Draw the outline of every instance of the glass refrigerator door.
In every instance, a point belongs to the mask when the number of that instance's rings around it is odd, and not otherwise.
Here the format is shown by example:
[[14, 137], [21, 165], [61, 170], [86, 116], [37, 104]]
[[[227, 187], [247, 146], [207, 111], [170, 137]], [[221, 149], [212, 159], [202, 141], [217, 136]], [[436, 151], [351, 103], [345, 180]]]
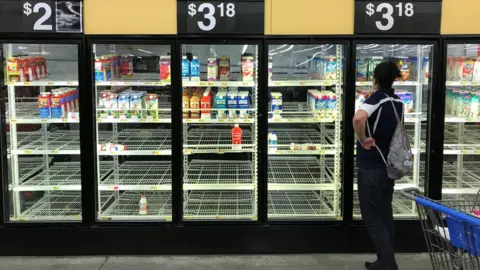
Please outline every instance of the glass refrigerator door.
[[480, 50], [480, 44], [449, 44], [447, 47], [447, 71], [445, 115], [443, 176], [443, 199], [456, 199], [475, 200], [475, 196], [480, 188], [480, 125], [479, 101], [480, 69], [480, 62], [478, 58]]
[[94, 53], [97, 130], [98, 220], [141, 221], [152, 220], [159, 221], [171, 221], [171, 95], [170, 86], [171, 76], [170, 45], [108, 44], [94, 44], [93, 49]]
[[269, 81], [268, 154], [268, 215], [270, 219], [332, 219], [341, 216], [340, 174], [342, 141], [341, 135], [342, 117], [342, 92], [344, 68], [344, 46], [336, 44], [297, 45], [291, 44], [269, 45], [268, 77]]
[[[356, 66], [356, 109], [377, 89], [373, 84], [373, 72], [377, 64], [383, 61], [392, 61], [396, 63], [401, 71], [401, 77], [394, 82], [395, 94], [400, 97], [404, 104], [405, 112], [405, 123], [406, 131], [409, 136], [414, 157], [413, 162], [414, 167], [411, 174], [395, 182], [395, 190], [411, 187], [424, 188], [426, 151], [426, 137], [427, 105], [432, 79], [431, 73], [433, 62], [432, 55], [434, 46], [425, 44], [416, 45], [398, 44], [359, 44], [356, 49], [357, 53]], [[417, 218], [415, 203], [398, 196], [394, 195], [393, 204], [393, 213], [395, 218]], [[361, 218], [357, 189], [357, 173], [355, 169], [355, 179], [354, 218]]]
[[81, 203], [81, 183], [79, 129], [78, 46], [70, 44], [15, 44], [2, 44], [5, 61], [6, 109], [7, 136], [8, 184], [10, 204], [5, 207], [8, 214], [7, 221], [80, 221], [82, 212]]
[[258, 79], [257, 74], [258, 46], [249, 44], [233, 45], [207, 45], [185, 44], [182, 48], [182, 66], [183, 90], [182, 105], [183, 109], [184, 177], [183, 181], [184, 197], [184, 220], [257, 220], [257, 102]]

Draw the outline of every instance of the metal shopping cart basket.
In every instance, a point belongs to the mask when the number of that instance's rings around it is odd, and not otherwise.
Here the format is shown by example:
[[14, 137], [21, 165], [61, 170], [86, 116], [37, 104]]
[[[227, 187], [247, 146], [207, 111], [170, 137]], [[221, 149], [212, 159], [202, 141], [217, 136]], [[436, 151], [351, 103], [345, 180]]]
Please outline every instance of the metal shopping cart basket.
[[479, 201], [480, 191], [471, 200], [463, 198], [452, 200], [433, 201], [421, 195], [421, 191], [414, 188], [408, 188], [397, 193], [416, 202], [419, 216], [421, 223], [432, 264], [434, 270], [480, 270], [480, 208]]

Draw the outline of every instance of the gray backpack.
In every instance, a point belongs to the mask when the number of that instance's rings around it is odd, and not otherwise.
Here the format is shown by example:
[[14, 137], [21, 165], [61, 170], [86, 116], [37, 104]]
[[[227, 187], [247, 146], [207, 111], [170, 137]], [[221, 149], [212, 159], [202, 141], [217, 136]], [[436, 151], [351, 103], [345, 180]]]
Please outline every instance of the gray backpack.
[[[393, 102], [393, 98], [386, 95], [389, 99], [395, 113], [396, 118], [397, 122], [397, 126], [395, 130], [390, 144], [390, 148], [389, 153], [386, 160], [381, 150], [376, 146], [375, 146], [382, 158], [386, 165], [388, 177], [393, 180], [397, 180], [403, 177], [411, 172], [413, 167], [413, 156], [410, 145], [408, 136], [405, 131], [403, 120], [403, 108], [402, 111], [402, 121], [400, 118]], [[381, 110], [377, 116], [374, 131], [375, 133], [376, 125], [381, 114]], [[372, 137], [370, 132], [370, 128], [367, 120], [367, 125], [369, 136]]]

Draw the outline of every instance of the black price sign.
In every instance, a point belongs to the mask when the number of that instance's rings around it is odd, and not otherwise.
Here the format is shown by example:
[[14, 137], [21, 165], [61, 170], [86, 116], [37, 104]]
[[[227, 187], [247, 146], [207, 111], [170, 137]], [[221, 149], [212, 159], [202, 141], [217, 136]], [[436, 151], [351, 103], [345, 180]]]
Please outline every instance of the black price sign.
[[223, 1], [211, 0], [213, 1], [198, 1], [178, 0], [178, 13], [177, 18], [178, 32], [182, 34], [264, 34], [264, 1], [257, 1], [253, 0], [247, 1], [243, 0]]
[[0, 32], [13, 33], [17, 32], [24, 33], [81, 33], [83, 28], [83, 12], [82, 1], [44, 0], [0, 0]]
[[379, 33], [394, 34], [440, 34], [442, 5], [441, 1], [428, 0], [418, 1], [414, 0], [408, 1], [355, 1], [355, 34], [375, 34]]

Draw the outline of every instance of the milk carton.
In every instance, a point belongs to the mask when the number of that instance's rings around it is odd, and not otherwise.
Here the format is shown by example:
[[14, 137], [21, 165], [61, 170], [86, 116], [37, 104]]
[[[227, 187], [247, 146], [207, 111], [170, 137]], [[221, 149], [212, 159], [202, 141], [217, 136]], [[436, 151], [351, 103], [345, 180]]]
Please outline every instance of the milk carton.
[[116, 93], [110, 92], [107, 95], [107, 97], [105, 103], [105, 109], [107, 109], [107, 116], [110, 117], [117, 118], [119, 117], [118, 106], [118, 96], [120, 96]]
[[142, 92], [134, 92], [130, 93], [130, 100], [131, 118], [134, 119], [141, 119], [143, 114], [142, 114], [144, 106], [143, 101], [145, 100], [143, 99], [144, 93]]
[[[248, 109], [250, 108], [250, 104], [249, 93], [248, 91], [240, 91], [238, 94], [238, 108], [241, 109]], [[246, 110], [240, 110], [240, 112], [239, 117], [242, 118], [247, 119], [249, 116], [249, 112]]]
[[480, 103], [480, 99], [477, 93], [473, 93], [475, 94], [472, 94], [471, 104], [470, 115], [469, 117], [474, 118], [478, 118], [480, 115], [479, 105]]
[[41, 92], [38, 98], [38, 101], [40, 118], [50, 118], [51, 116], [51, 97], [50, 93], [46, 92]]
[[145, 102], [144, 100], [146, 112], [144, 115], [144, 118], [155, 120], [158, 118], [158, 96], [157, 94], [153, 94], [149, 93], [145, 95]]
[[272, 113], [272, 117], [275, 118], [281, 118], [281, 114], [283, 109], [283, 102], [282, 93], [278, 92], [271, 92], [271, 101], [270, 110]]
[[130, 101], [130, 96], [128, 92], [121, 92], [118, 98], [118, 103], [119, 115], [120, 119], [124, 119], [131, 118]]
[[219, 91], [215, 96], [215, 107], [218, 111], [217, 112], [217, 118], [219, 119], [223, 119], [227, 118], [227, 109], [226, 111], [227, 105], [226, 101], [227, 97], [227, 92], [225, 91]]
[[238, 91], [234, 90], [230, 90], [227, 95], [227, 107], [229, 110], [228, 109], [229, 118], [236, 119], [237, 117], [237, 110], [236, 110], [238, 107]]

